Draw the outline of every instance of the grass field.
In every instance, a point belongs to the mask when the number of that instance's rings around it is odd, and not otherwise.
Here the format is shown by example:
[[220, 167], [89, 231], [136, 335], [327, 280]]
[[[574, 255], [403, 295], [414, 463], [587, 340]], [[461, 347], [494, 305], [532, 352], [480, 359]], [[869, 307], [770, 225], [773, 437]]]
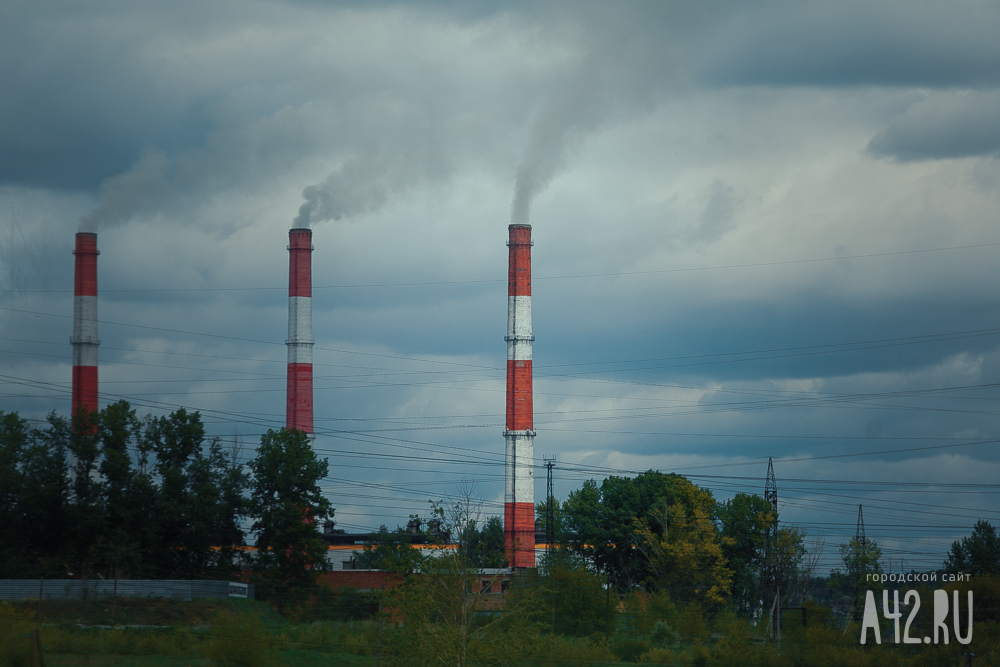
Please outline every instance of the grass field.
[[[303, 621], [300, 612], [287, 619], [266, 603], [239, 599], [183, 601], [156, 599], [119, 599], [116, 603], [109, 600], [43, 602], [40, 641], [47, 667], [104, 665], [166, 667], [314, 667], [334, 665], [357, 667], [375, 664], [374, 651], [377, 625], [372, 621]], [[849, 635], [835, 627], [788, 628], [782, 648], [740, 637], [739, 628], [715, 624], [717, 640], [696, 639], [657, 646], [647, 637], [614, 632], [608, 645], [601, 636], [572, 638], [542, 633], [534, 637], [531, 652], [520, 667], [627, 664], [634, 661], [681, 666], [745, 667], [752, 665], [780, 667], [949, 667], [961, 663], [964, 648], [954, 642], [949, 646], [894, 646], [885, 634], [883, 646], [859, 647], [854, 627]], [[28, 667], [32, 666], [31, 632], [39, 627], [37, 600], [15, 603], [0, 603], [0, 667]], [[977, 664], [1000, 664], [1000, 623], [991, 620], [976, 623], [974, 649]], [[117, 623], [113, 628], [109, 622], [113, 611]], [[386, 628], [386, 635], [391, 643], [392, 628]]]
[[[230, 664], [294, 666], [329, 665], [364, 665], [370, 662], [368, 655], [375, 624], [368, 622], [327, 622], [295, 623], [281, 616], [267, 603], [238, 599], [204, 599], [187, 602], [164, 599], [120, 599], [116, 600], [43, 601], [40, 634], [44, 660], [49, 667], [64, 665], [149, 665], [155, 667], [189, 667]], [[18, 667], [31, 665], [30, 631], [40, 626], [37, 600], [14, 603], [0, 603], [0, 667]]]

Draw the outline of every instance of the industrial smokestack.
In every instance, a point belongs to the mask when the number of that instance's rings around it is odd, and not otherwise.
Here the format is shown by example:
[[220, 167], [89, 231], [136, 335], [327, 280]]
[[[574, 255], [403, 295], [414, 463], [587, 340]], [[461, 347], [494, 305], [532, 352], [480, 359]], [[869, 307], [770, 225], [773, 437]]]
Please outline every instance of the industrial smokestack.
[[289, 231], [290, 274], [289, 281], [288, 338], [286, 344], [288, 349], [287, 370], [286, 429], [297, 429], [313, 435], [313, 383], [312, 350], [314, 343], [312, 335], [311, 278], [312, 230], [303, 228], [294, 228]]
[[506, 403], [505, 510], [504, 525], [505, 547], [511, 567], [535, 567], [534, 540], [533, 419], [532, 368], [531, 279], [531, 226], [527, 224], [511, 224], [509, 230], [508, 313], [506, 342], [507, 347]]
[[75, 235], [75, 269], [73, 335], [71, 339], [73, 351], [72, 398], [72, 415], [76, 415], [81, 409], [87, 412], [98, 410], [98, 349], [97, 290], [97, 233], [80, 232]]

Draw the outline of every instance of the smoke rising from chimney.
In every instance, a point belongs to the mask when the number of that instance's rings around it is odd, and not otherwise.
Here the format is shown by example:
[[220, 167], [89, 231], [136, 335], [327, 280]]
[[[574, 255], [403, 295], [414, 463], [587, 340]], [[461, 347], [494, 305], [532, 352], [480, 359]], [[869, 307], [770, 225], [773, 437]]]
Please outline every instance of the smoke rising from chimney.
[[131, 169], [119, 175], [105, 180], [100, 187], [100, 203], [80, 220], [79, 232], [96, 233], [100, 228], [124, 223], [137, 214], [155, 211], [165, 203], [173, 189], [170, 185], [171, 161], [160, 153], [149, 153], [138, 160]]
[[306, 228], [320, 222], [347, 219], [376, 212], [389, 203], [394, 197], [405, 194], [409, 189], [423, 183], [444, 178], [448, 171], [441, 163], [440, 156], [415, 155], [408, 151], [401, 151], [391, 155], [369, 152], [354, 156], [345, 161], [339, 169], [331, 173], [323, 182], [306, 187], [302, 194], [305, 200], [291, 226]]
[[595, 72], [596, 68], [588, 66], [586, 62], [563, 79], [560, 86], [538, 112], [525, 156], [517, 168], [510, 217], [511, 224], [530, 224], [530, 209], [535, 197], [545, 191], [555, 176], [559, 174], [567, 164], [570, 151], [590, 132], [597, 128], [607, 116], [610, 104], [607, 90]]

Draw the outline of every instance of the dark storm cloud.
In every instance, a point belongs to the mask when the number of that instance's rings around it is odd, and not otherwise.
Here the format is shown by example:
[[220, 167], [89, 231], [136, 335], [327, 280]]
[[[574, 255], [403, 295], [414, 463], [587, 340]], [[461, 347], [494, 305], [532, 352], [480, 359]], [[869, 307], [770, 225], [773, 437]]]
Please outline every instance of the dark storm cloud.
[[[5, 86], [0, 102], [0, 182], [39, 187], [92, 190], [103, 180], [127, 168], [143, 150], [155, 145], [160, 150], [178, 149], [204, 138], [210, 123], [206, 106], [210, 96], [181, 94], [177, 88], [164, 84], [163, 73], [146, 51], [157, 30], [157, 21], [142, 17], [137, 7], [113, 3], [91, 3], [85, 7], [74, 3], [49, 3], [43, 10], [28, 2], [6, 2], [0, 22], [0, 78]], [[161, 14], [159, 28], [168, 28], [171, 20]]]
[[865, 150], [876, 157], [889, 157], [901, 161], [955, 158], [995, 155], [1000, 151], [1000, 93], [975, 91], [964, 94], [948, 93], [935, 93], [913, 105], [872, 138]]
[[[37, 313], [1, 317], [4, 338], [41, 340], [50, 346], [9, 342], [2, 361], [30, 379], [69, 383], [72, 225], [82, 217], [101, 230], [101, 371], [108, 397], [129, 396], [144, 412], [181, 404], [205, 411], [213, 434], [259, 431], [258, 416], [283, 424], [288, 225], [302, 206], [309, 219], [357, 219], [365, 224], [319, 225], [313, 237], [317, 424], [358, 431], [402, 427], [425, 448], [472, 447], [502, 461], [506, 216], [533, 221], [537, 453], [567, 453], [622, 469], [671, 466], [684, 459], [717, 463], [758, 456], [872, 449], [879, 443], [809, 439], [825, 434], [898, 438], [992, 432], [994, 397], [987, 392], [861, 403], [850, 396], [994, 383], [1000, 376], [995, 335], [971, 334], [919, 345], [899, 341], [929, 332], [988, 330], [997, 320], [994, 193], [986, 185], [1000, 161], [911, 164], [914, 159], [995, 152], [996, 10], [992, 5], [660, 2], [422, 3], [222, 2], [207, 3], [6, 3], [0, 10], [0, 66], [3, 76], [0, 177], [41, 187], [17, 189], [13, 204], [43, 210], [36, 201], [73, 201], [24, 220], [25, 242], [0, 246], [4, 286], [40, 291], [21, 300]], [[419, 485], [434, 497], [460, 476], [388, 461], [383, 470], [345, 467], [338, 476], [360, 482]], [[392, 525], [419, 507], [398, 503], [352, 520], [363, 526]], [[985, 244], [950, 253], [813, 262], [826, 257]], [[68, 400], [32, 399], [7, 386], [27, 415], [67, 410]], [[361, 446], [327, 431], [316, 442], [325, 453]], [[955, 465], [958, 473], [983, 476], [989, 455], [976, 452], [983, 466]], [[410, 453], [382, 440], [366, 453]], [[889, 343], [843, 351], [836, 346], [867, 339]], [[731, 439], [668, 436], [723, 430]], [[333, 466], [371, 463], [332, 452]], [[62, 241], [41, 239], [43, 217]], [[802, 462], [806, 477], [828, 469]], [[921, 480], [930, 474], [916, 465], [906, 474]], [[503, 497], [498, 477], [488, 493]]]
[[971, 1], [952, 3], [926, 2], [813, 2], [796, 3], [780, 2], [730, 5], [727, 24], [701, 47], [691, 68], [697, 78], [712, 84], [855, 86], [860, 85], [956, 87], [994, 86], [1000, 83], [1000, 5]]

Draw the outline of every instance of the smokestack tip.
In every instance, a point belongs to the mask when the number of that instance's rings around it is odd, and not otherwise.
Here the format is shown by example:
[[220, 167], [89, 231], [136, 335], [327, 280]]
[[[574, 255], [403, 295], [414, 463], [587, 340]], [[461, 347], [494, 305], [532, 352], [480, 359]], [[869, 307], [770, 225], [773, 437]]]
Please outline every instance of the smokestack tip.
[[529, 229], [530, 231], [531, 227], [531, 224], [525, 223], [513, 223], [509, 225], [509, 229], [522, 228]]
[[300, 250], [305, 249], [312, 250], [312, 230], [307, 228], [293, 228], [289, 230], [289, 250]]
[[75, 245], [74, 254], [79, 253], [98, 253], [97, 246], [97, 234], [93, 232], [77, 232], [75, 235]]

